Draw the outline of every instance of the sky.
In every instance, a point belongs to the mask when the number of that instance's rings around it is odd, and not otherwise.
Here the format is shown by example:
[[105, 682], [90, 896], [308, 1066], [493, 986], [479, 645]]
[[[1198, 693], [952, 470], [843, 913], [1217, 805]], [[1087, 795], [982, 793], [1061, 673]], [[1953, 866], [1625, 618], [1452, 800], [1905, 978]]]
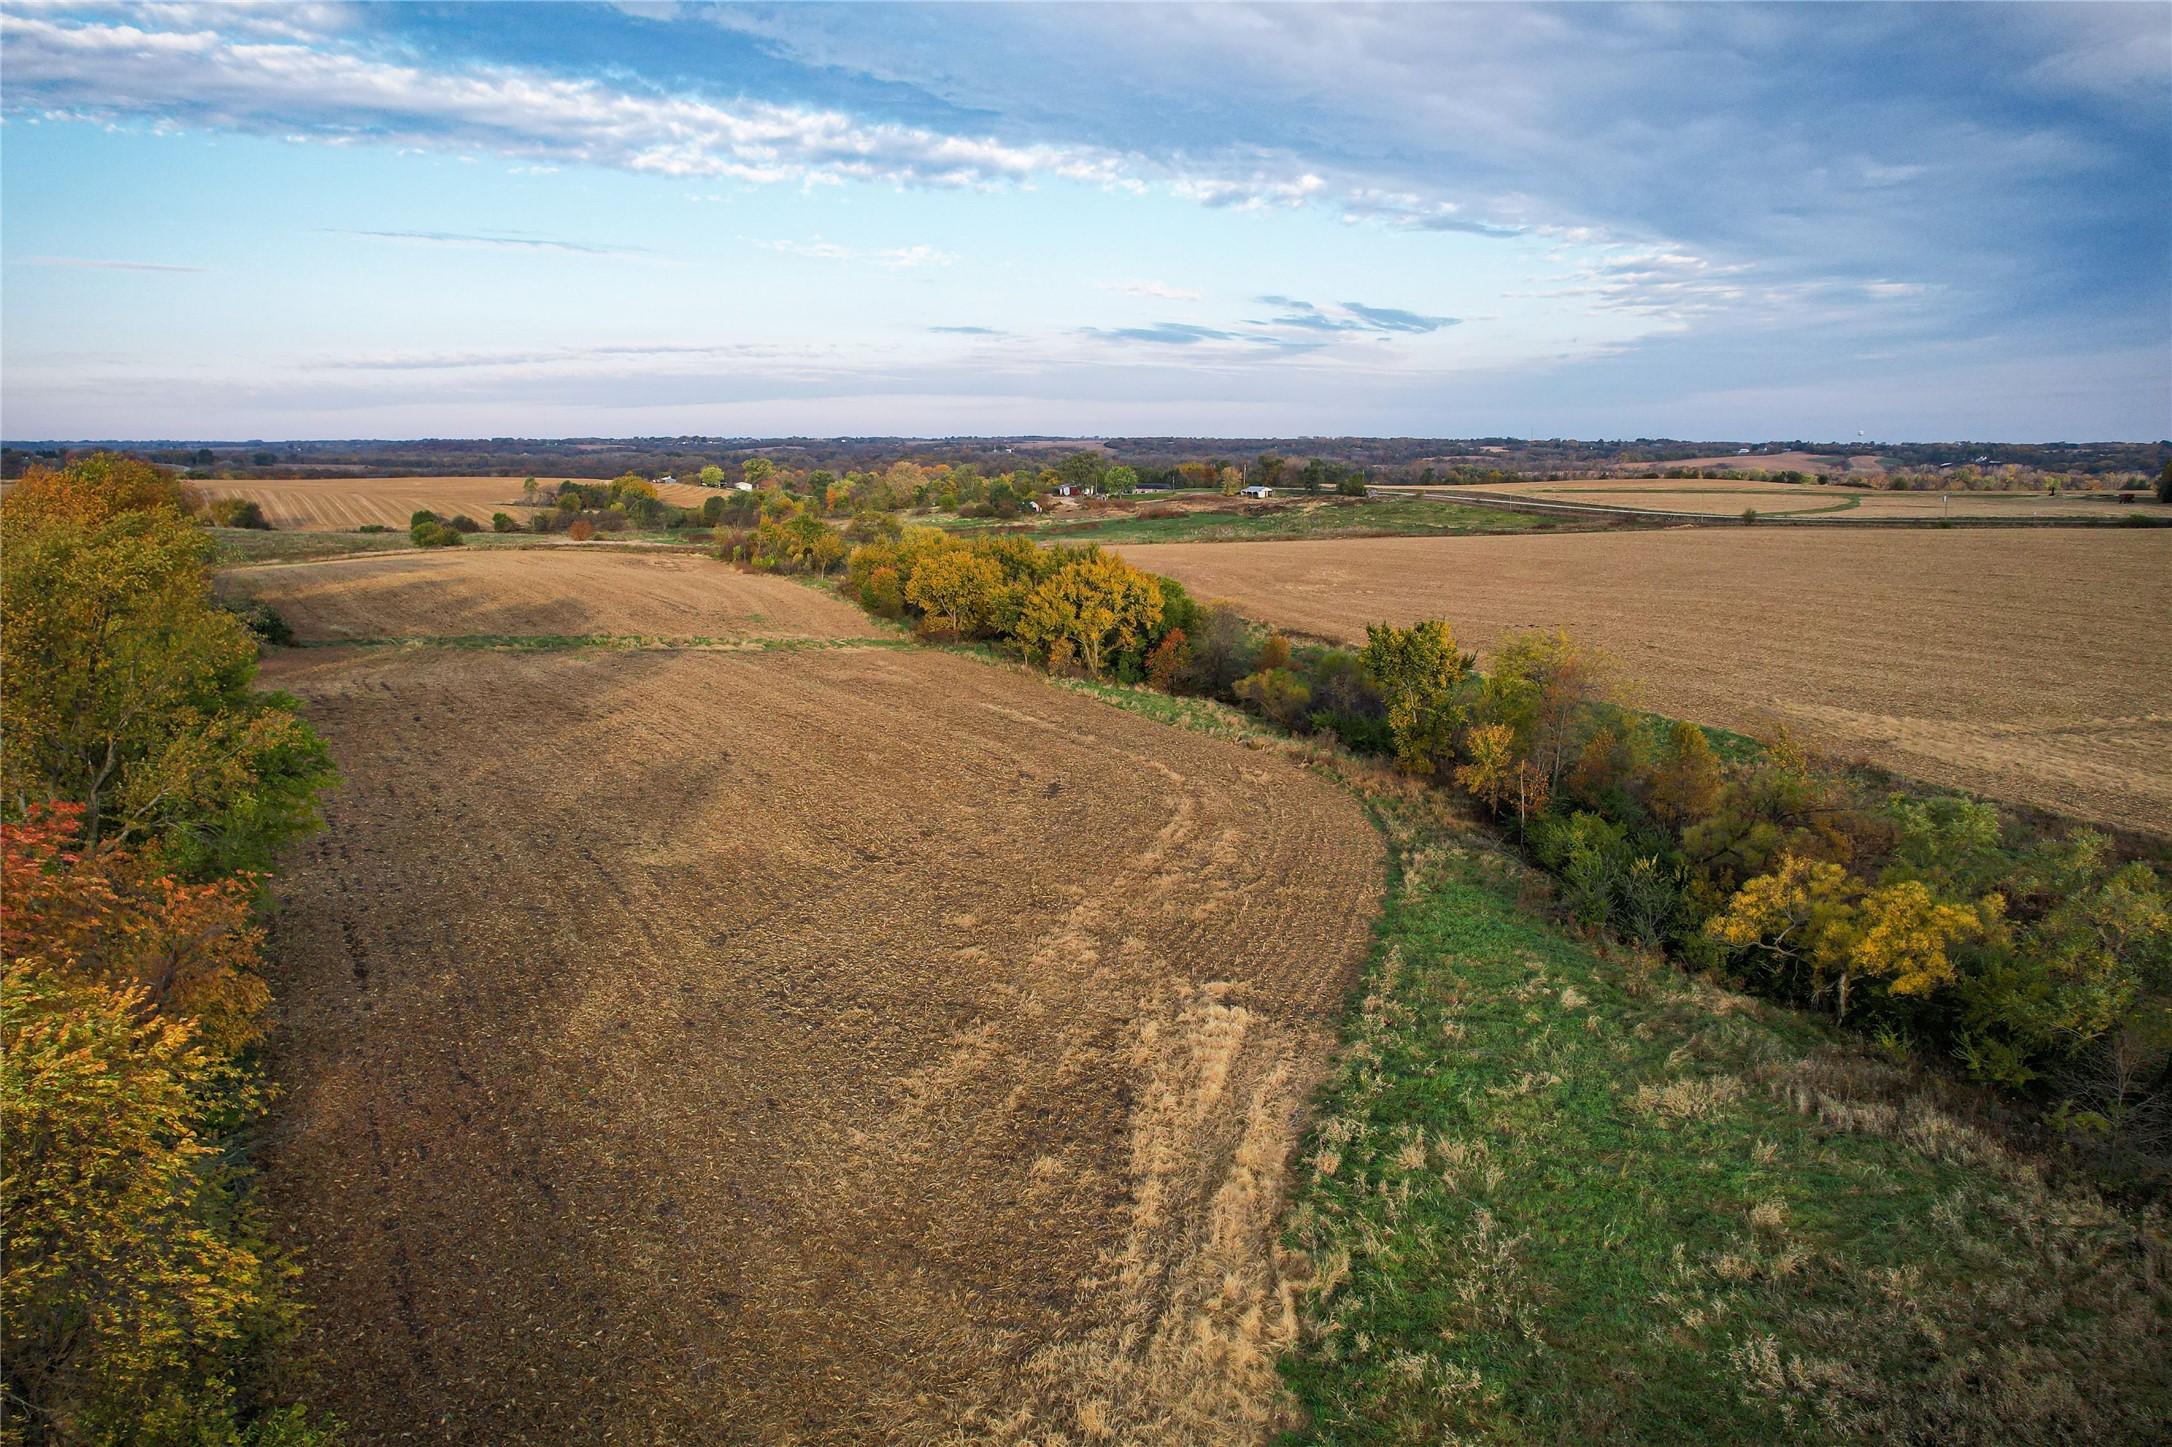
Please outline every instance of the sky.
[[2172, 5], [1294, 5], [90, 4], [0, 0], [0, 433], [11, 439], [967, 434], [2136, 441], [2172, 437]]

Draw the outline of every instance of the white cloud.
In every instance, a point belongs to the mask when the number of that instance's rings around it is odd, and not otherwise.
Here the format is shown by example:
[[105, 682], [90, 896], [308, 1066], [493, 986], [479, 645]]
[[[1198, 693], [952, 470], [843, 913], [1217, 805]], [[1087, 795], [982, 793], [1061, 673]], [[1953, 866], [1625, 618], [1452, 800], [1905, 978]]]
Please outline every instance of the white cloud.
[[1114, 157], [1081, 148], [1022, 146], [892, 124], [863, 124], [840, 112], [745, 101], [726, 106], [690, 98], [637, 94], [595, 82], [499, 68], [436, 72], [284, 40], [237, 40], [208, 29], [148, 29], [126, 23], [65, 23], [17, 12], [0, 16], [12, 101], [95, 118], [139, 114], [276, 135], [304, 134], [318, 140], [356, 140], [602, 165], [678, 177], [725, 177], [757, 182], [851, 179], [943, 187], [985, 187], [1044, 174], [1082, 180], [1114, 180], [1120, 167]]
[[1180, 301], [1196, 301], [1204, 299], [1204, 291], [1196, 288], [1179, 288], [1163, 282], [1133, 279], [1121, 281], [1099, 281], [1095, 283], [1097, 288], [1133, 296]]

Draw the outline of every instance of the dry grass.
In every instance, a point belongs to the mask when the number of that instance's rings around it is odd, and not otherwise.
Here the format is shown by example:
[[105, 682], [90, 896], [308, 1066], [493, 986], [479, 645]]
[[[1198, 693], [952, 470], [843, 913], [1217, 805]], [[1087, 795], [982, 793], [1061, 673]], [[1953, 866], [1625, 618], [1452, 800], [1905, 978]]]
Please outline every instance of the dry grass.
[[1561, 626], [1613, 652], [1649, 708], [1743, 731], [1784, 723], [1842, 756], [1864, 756], [1904, 774], [2130, 828], [2172, 834], [2172, 655], [2163, 647], [2165, 620], [2172, 617], [2172, 531], [1930, 531], [1852, 534], [1686, 529], [1667, 532], [1122, 547], [1134, 564], [1179, 578], [1198, 596], [1233, 599], [1259, 619], [1315, 635], [1361, 643], [1366, 623], [1447, 617], [1467, 645], [1485, 646], [1511, 628]]
[[[257, 501], [275, 530], [351, 530], [366, 524], [380, 524], [404, 530], [412, 513], [425, 508], [448, 516], [465, 514], [486, 525], [494, 511], [505, 511], [523, 519], [531, 510], [521, 505], [524, 478], [457, 476], [449, 477], [365, 477], [201, 482], [192, 484], [211, 499], [238, 497]], [[710, 491], [684, 483], [659, 487], [659, 497], [682, 506], [698, 506]], [[539, 486], [550, 487], [562, 479], [539, 476]]]
[[219, 586], [227, 597], [267, 600], [304, 641], [475, 636], [526, 636], [594, 633], [692, 637], [845, 638], [870, 636], [878, 629], [858, 608], [784, 578], [742, 573], [703, 557], [584, 550], [565, 546], [522, 550], [452, 550], [253, 568], [224, 575]]
[[297, 691], [330, 741], [346, 780], [281, 887], [278, 1076], [285, 1093], [265, 1186], [278, 1233], [305, 1252], [318, 1400], [350, 1420], [356, 1442], [1232, 1442], [1258, 1438], [1277, 1411], [1271, 1355], [1296, 1329], [1271, 1234], [1303, 1104], [1325, 1064], [1381, 886], [1380, 842], [1355, 801], [1271, 753], [1166, 728], [1016, 673], [940, 654], [851, 648], [817, 652], [317, 650], [279, 655], [265, 682]]

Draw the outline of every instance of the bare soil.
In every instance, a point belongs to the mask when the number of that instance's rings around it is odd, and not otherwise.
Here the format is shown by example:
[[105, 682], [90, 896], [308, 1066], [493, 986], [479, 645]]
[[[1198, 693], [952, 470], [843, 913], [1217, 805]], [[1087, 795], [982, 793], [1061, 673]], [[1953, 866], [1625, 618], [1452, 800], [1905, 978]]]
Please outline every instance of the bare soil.
[[1263, 1438], [1279, 1410], [1272, 1354], [1296, 1329], [1272, 1236], [1301, 1114], [1328, 1055], [1382, 885], [1381, 846], [1355, 800], [1273, 755], [1151, 723], [1013, 672], [930, 651], [482, 651], [310, 649], [276, 656], [264, 682], [296, 691], [331, 744], [344, 779], [280, 887], [277, 1076], [283, 1095], [264, 1185], [277, 1234], [302, 1251], [313, 1398], [351, 1422], [353, 1443], [1241, 1442]]
[[1366, 623], [1447, 618], [1466, 645], [1483, 647], [1510, 629], [1557, 626], [1611, 651], [1648, 708], [1705, 723], [1750, 731], [1782, 724], [1838, 755], [1866, 757], [1905, 775], [2137, 830], [2172, 835], [2172, 653], [2164, 645], [2172, 608], [2172, 531], [1922, 531], [1802, 534], [1751, 528], [1567, 535], [1125, 546], [1117, 550], [1138, 566], [1179, 578], [1198, 596], [1233, 600], [1258, 619], [1321, 637], [1362, 644]]
[[269, 601], [303, 641], [437, 637], [601, 634], [688, 637], [805, 639], [867, 637], [880, 631], [861, 611], [831, 595], [783, 578], [739, 572], [706, 557], [607, 551], [570, 545], [520, 550], [459, 549], [258, 567], [228, 572], [219, 581], [224, 597]]

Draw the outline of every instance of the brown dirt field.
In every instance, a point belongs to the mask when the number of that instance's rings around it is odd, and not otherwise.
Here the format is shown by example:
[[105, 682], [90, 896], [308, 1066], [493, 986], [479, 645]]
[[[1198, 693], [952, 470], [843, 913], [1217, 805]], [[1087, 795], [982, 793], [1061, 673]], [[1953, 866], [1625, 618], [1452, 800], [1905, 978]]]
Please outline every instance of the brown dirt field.
[[[524, 478], [468, 477], [356, 477], [191, 483], [209, 498], [238, 497], [256, 500], [275, 529], [312, 531], [349, 530], [373, 523], [405, 530], [412, 513], [425, 508], [448, 516], [463, 513], [486, 525], [494, 511], [505, 511], [523, 519], [531, 510], [520, 505]], [[660, 498], [682, 506], [699, 506], [709, 490], [683, 483], [659, 487]], [[551, 486], [562, 479], [539, 476], [539, 486]]]
[[354, 1443], [1242, 1442], [1265, 1436], [1278, 1387], [1271, 1355], [1296, 1329], [1272, 1234], [1303, 1105], [1327, 1058], [1382, 884], [1378, 838], [1354, 800], [1276, 756], [1155, 724], [1008, 671], [928, 651], [535, 653], [343, 648], [276, 655], [264, 682], [296, 691], [330, 742], [344, 779], [279, 888], [276, 1077], [283, 1092], [263, 1185], [276, 1234], [303, 1251], [311, 1399], [345, 1417]]
[[665, 637], [865, 638], [880, 631], [860, 610], [836, 598], [783, 578], [744, 573], [710, 559], [560, 546], [528, 549], [458, 549], [257, 567], [223, 574], [219, 585], [224, 596], [270, 601], [303, 641], [498, 635], [632, 634]]
[[1823, 512], [1852, 501], [1856, 505], [1827, 514], [1842, 522], [1889, 518], [2086, 517], [2112, 520], [2129, 513], [2172, 520], [2172, 506], [2157, 504], [2147, 492], [2138, 493], [2133, 504], [2118, 504], [2113, 493], [2048, 495], [2041, 492], [1954, 492], [1948, 497], [1937, 492], [1885, 491], [1821, 484], [1778, 484], [1710, 479], [1587, 479], [1569, 482], [1507, 484], [1481, 490], [1567, 503], [1736, 516], [1751, 506], [1766, 514]]
[[1710, 724], [1751, 731], [1779, 721], [1836, 754], [1866, 757], [1901, 774], [2124, 827], [2172, 835], [2172, 653], [2164, 645], [2172, 608], [2172, 531], [1915, 531], [1866, 533], [1686, 529], [1636, 533], [1128, 546], [1115, 549], [1139, 566], [1179, 578], [1198, 596], [1233, 599], [1255, 618], [1325, 637], [1361, 643], [1366, 623], [1446, 617], [1467, 646], [1484, 646], [1508, 629], [1560, 626], [1611, 651], [1648, 708]]

